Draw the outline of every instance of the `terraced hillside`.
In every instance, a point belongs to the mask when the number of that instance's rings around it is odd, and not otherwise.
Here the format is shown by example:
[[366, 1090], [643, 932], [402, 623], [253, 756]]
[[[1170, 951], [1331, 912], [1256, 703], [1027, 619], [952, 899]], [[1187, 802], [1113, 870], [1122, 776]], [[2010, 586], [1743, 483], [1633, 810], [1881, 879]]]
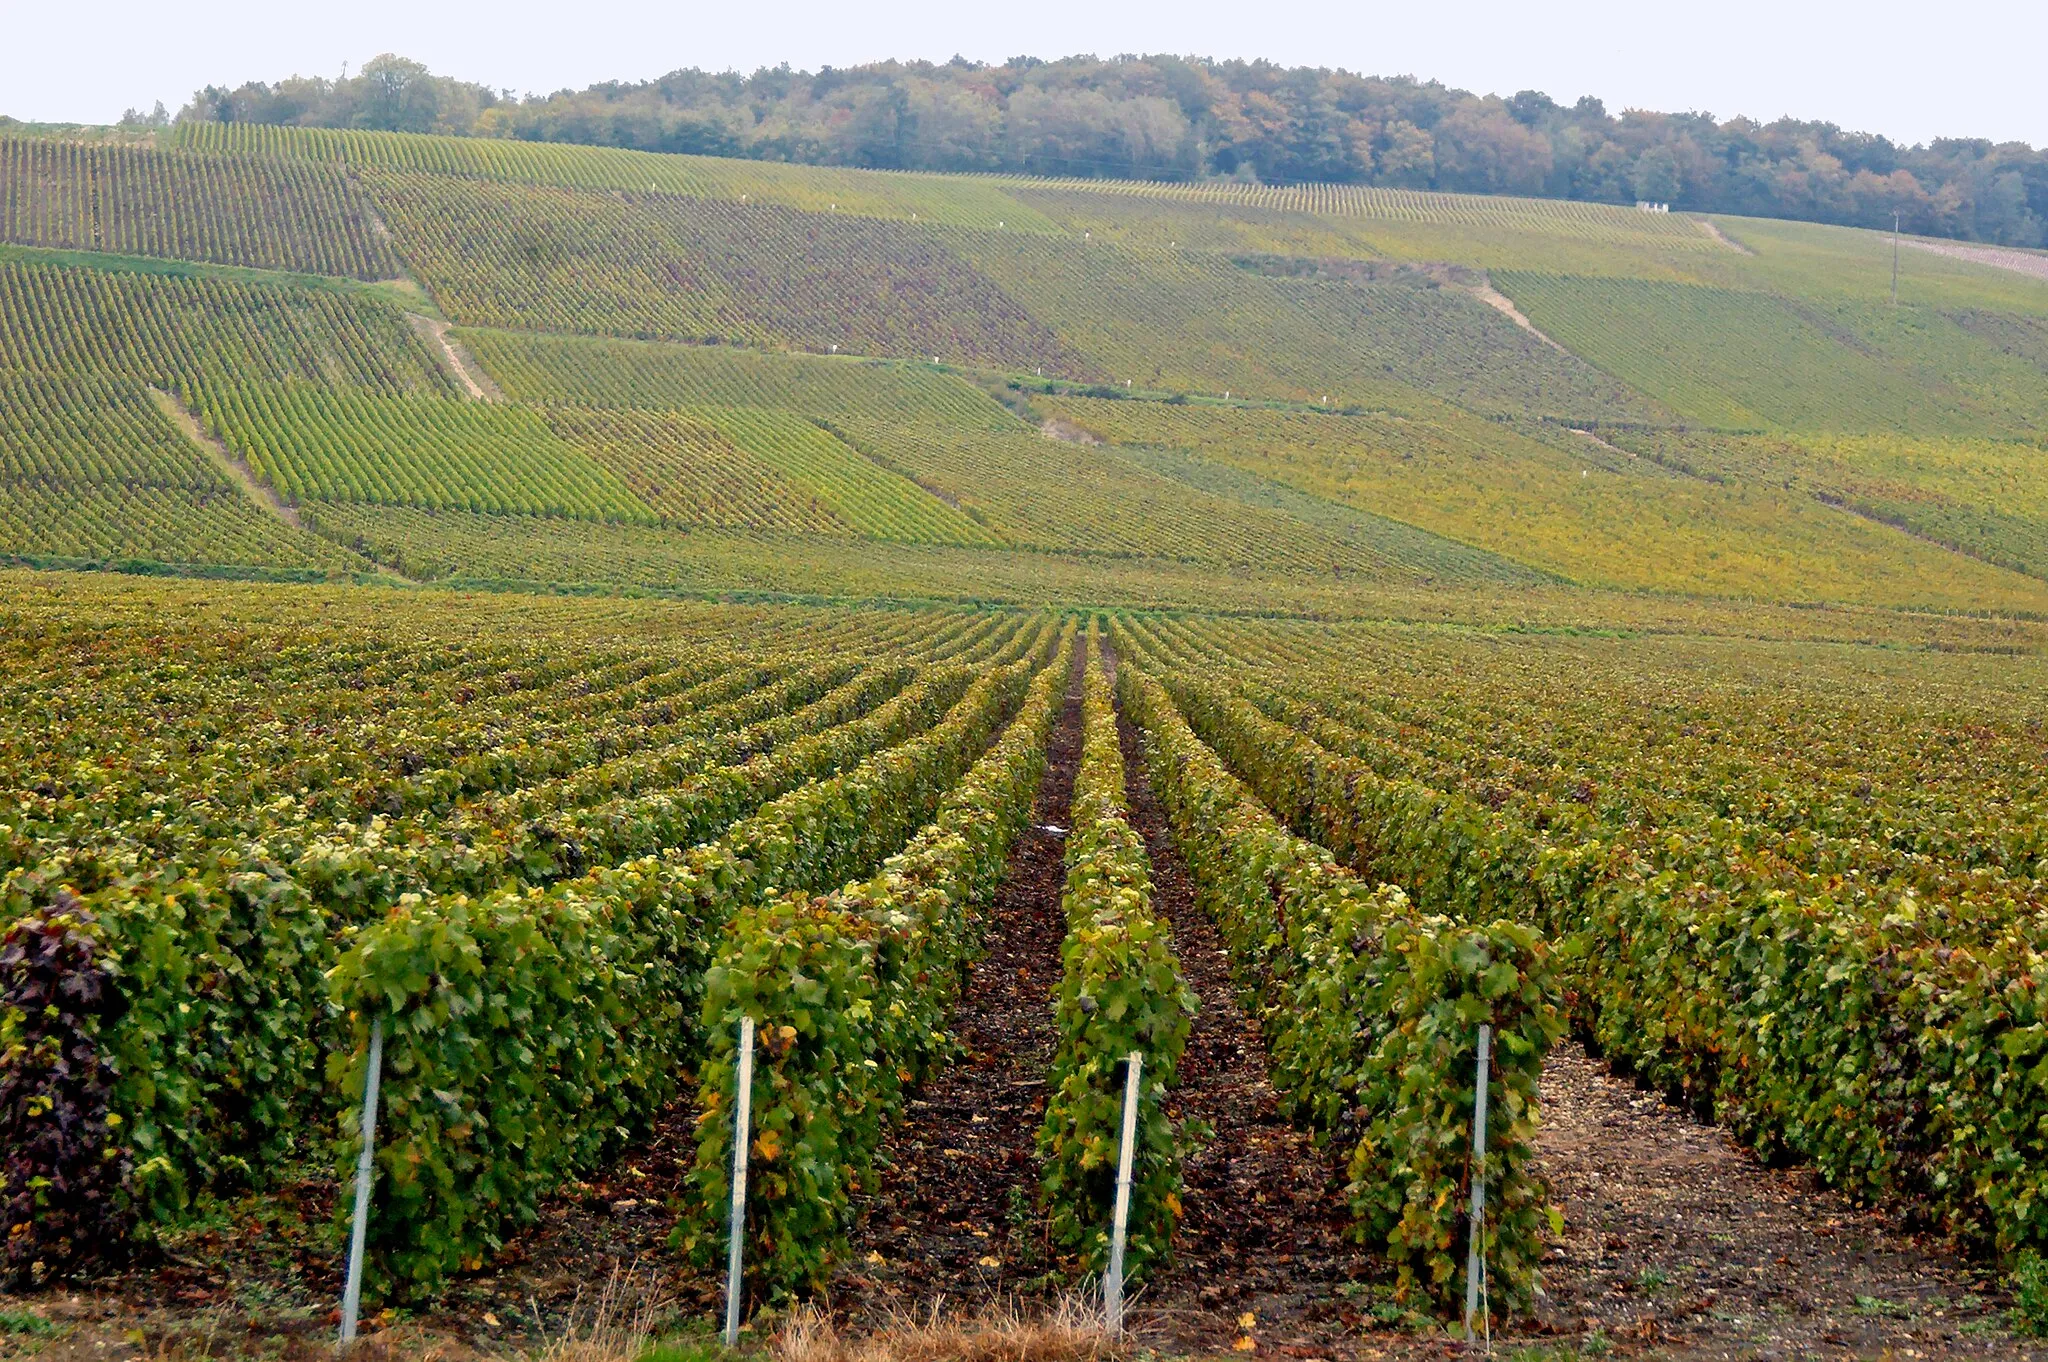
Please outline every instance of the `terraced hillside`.
[[[1887, 251], [1868, 233], [1510, 199], [1310, 186], [1176, 185], [897, 174], [394, 134], [194, 124], [147, 146], [0, 138], [0, 372], [28, 398], [5, 409], [16, 486], [5, 550], [29, 561], [158, 561], [179, 570], [340, 573], [568, 587], [1176, 604], [1360, 613], [1385, 589], [1582, 587], [1991, 611], [2048, 609], [2029, 470], [2048, 420], [2048, 282], [1971, 260], [1913, 252], [1894, 308]], [[54, 436], [39, 409], [70, 412]]]

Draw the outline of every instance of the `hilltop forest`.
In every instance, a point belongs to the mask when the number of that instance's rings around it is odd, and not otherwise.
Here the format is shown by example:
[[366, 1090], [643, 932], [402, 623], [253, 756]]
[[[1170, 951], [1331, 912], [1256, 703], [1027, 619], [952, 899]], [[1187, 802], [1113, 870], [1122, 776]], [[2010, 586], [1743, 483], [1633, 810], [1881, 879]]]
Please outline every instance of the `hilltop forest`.
[[1567, 106], [1538, 91], [1486, 97], [1406, 76], [1377, 78], [1336, 70], [1158, 55], [971, 63], [888, 62], [812, 73], [779, 67], [744, 75], [681, 69], [647, 82], [614, 82], [520, 98], [385, 54], [348, 79], [296, 78], [198, 90], [178, 120], [447, 133], [840, 166], [1170, 180], [1225, 176], [1278, 184], [1316, 181], [1622, 203], [1650, 199], [1681, 209], [1888, 228], [1897, 212], [1908, 232], [2022, 246], [2041, 245], [2048, 230], [2048, 150], [1958, 136], [1910, 147], [1822, 122], [1608, 109], [1590, 94]]

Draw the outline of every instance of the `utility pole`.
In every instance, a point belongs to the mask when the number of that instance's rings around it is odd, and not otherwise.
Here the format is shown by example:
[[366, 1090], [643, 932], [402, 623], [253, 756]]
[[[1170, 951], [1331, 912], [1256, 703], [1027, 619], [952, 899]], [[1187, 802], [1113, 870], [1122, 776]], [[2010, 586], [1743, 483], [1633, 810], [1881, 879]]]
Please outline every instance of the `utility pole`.
[[1891, 302], [1894, 308], [1898, 305], [1898, 297], [1900, 234], [1900, 212], [1895, 210], [1894, 250], [1893, 252]]

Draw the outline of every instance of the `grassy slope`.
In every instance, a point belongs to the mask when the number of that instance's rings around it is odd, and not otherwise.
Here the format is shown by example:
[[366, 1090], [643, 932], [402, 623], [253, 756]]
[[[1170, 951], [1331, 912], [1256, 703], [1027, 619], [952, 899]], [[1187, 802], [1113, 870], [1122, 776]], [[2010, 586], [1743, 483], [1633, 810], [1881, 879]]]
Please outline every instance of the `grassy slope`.
[[1761, 484], [1721, 486], [1643, 466], [1566, 432], [1535, 436], [1442, 408], [1430, 419], [1186, 407], [1100, 399], [1040, 399], [1041, 405], [1112, 441], [1188, 450], [1301, 489], [1487, 548], [1588, 584], [1795, 599], [1831, 599], [1953, 607], [1968, 603], [2037, 611], [2048, 603], [2040, 582], [1969, 559], [1822, 504], [1809, 495]]
[[1275, 501], [1169, 474], [1103, 450], [1047, 440], [965, 381], [922, 364], [881, 365], [821, 357], [759, 355], [722, 348], [537, 338], [476, 330], [463, 336], [513, 395], [562, 404], [779, 407], [817, 418], [876, 461], [963, 510], [1006, 545], [1048, 551], [1175, 559], [1229, 566], [1277, 566], [1322, 576], [1527, 576], [1484, 555], [1408, 531], [1363, 535]]
[[1725, 434], [1705, 431], [1615, 431], [1607, 436], [1616, 445], [1701, 480], [1797, 489], [1984, 560], [2009, 566], [2037, 577], [2048, 577], [2048, 488], [2041, 477], [2048, 455], [2038, 444], [1982, 440], [1914, 439], [1880, 435], [1803, 437]]
[[[1527, 579], [1527, 570], [1647, 589], [2038, 610], [2040, 585], [1990, 563], [2037, 569], [2041, 537], [2030, 444], [2048, 425], [2048, 286], [1966, 261], [1908, 252], [1900, 310], [1889, 309], [1889, 245], [1880, 234], [1734, 219], [1719, 222], [1738, 250], [1686, 219], [1585, 205], [1318, 187], [1104, 185], [888, 174], [397, 135], [233, 129], [178, 134], [215, 156], [258, 152], [273, 165], [348, 163], [399, 211], [398, 241], [454, 317], [565, 328], [747, 337], [759, 343], [941, 355], [954, 362], [1202, 393], [1231, 392], [1369, 409], [1353, 417], [1228, 413], [1201, 401], [1173, 410], [1171, 431], [1111, 430], [1146, 447], [1121, 452], [1046, 441], [936, 365], [798, 360], [727, 349], [618, 345], [469, 330], [470, 346], [516, 400], [548, 403], [625, 500], [677, 523], [1090, 553], [1300, 579], [1391, 578]], [[246, 348], [281, 378], [440, 390], [383, 336], [406, 296], [317, 280], [72, 254], [64, 263], [122, 265], [131, 281], [171, 268], [212, 289], [273, 285], [262, 305], [329, 326], [297, 300], [344, 294], [369, 351], [260, 336], [218, 345], [180, 321], [170, 350], [112, 333], [109, 309], [137, 307], [134, 283], [65, 313], [100, 320], [0, 346], [0, 365], [103, 368], [173, 383], [182, 367], [231, 367]], [[1619, 428], [1687, 423], [1798, 432], [1776, 463], [1747, 446], [1656, 462], [1526, 423], [1532, 415]], [[1486, 271], [1577, 356], [1555, 350], [1455, 287], [1288, 265], [1296, 258], [1443, 261]], [[532, 460], [509, 443], [463, 475], [498, 509], [546, 507], [560, 459]], [[648, 566], [544, 518], [527, 531], [566, 536], [549, 573], [647, 581]], [[250, 184], [327, 184], [323, 173], [251, 171]], [[674, 565], [670, 529], [648, 528], [646, 553]], [[576, 403], [644, 409], [634, 420], [561, 410]], [[481, 530], [463, 540], [480, 562], [505, 556]], [[745, 434], [706, 409], [754, 409]], [[858, 578], [822, 544], [819, 574]], [[307, 493], [361, 497], [344, 482]]]
[[2048, 429], [2048, 390], [2038, 369], [1984, 341], [1935, 309], [1843, 301], [1806, 301], [1755, 291], [1611, 278], [1581, 278], [1513, 272], [1495, 275], [1498, 284], [1544, 332], [1694, 421], [1714, 426], [1811, 430], [2029, 434]]
[[[1893, 253], [1890, 233], [1766, 219], [1716, 217], [1716, 226], [1750, 253], [1716, 260], [1717, 281], [1819, 300], [1836, 299], [1889, 304]], [[1904, 306], [1950, 309], [1968, 308], [2048, 316], [2048, 282], [1981, 264], [1907, 248], [1899, 253], [1899, 301]]]

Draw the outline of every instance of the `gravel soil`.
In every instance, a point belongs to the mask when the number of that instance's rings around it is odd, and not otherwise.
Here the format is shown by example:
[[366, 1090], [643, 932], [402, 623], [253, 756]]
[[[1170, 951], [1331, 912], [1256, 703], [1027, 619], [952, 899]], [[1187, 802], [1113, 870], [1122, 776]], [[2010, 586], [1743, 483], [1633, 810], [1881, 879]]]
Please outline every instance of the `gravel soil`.
[[1538, 1160], [1567, 1216], [1567, 1233], [1546, 1264], [1544, 1320], [1561, 1333], [1599, 1334], [1631, 1349], [1687, 1360], [1823, 1357], [2048, 1357], [2048, 1349], [2005, 1333], [1996, 1277], [1941, 1244], [1826, 1190], [1809, 1170], [1765, 1168], [1720, 1129], [1700, 1123], [1609, 1072], [1574, 1044], [1554, 1053], [1545, 1071]]

